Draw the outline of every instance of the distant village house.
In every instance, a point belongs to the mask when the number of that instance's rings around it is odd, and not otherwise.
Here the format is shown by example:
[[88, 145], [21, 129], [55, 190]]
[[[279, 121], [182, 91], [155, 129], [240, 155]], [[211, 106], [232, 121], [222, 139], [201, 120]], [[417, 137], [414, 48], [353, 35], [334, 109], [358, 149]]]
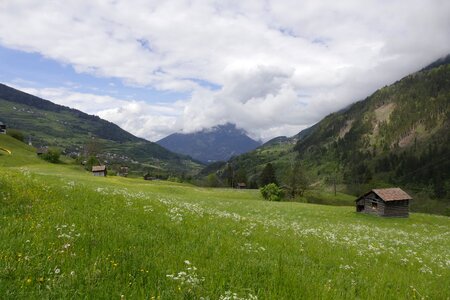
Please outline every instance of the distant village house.
[[92, 168], [92, 172], [94, 176], [101, 176], [103, 177], [107, 175], [107, 170], [105, 165], [100, 165], [102, 166], [93, 166]]
[[237, 183], [236, 188], [239, 189], [246, 189], [246, 187], [247, 187], [245, 183]]
[[406, 192], [399, 188], [387, 188], [385, 189], [374, 189], [361, 196], [355, 200], [356, 206], [356, 212], [365, 213], [388, 217], [409, 217], [409, 205], [412, 198]]
[[0, 134], [6, 134], [6, 125], [4, 123], [0, 122]]
[[48, 148], [46, 147], [41, 147], [36, 149], [36, 154], [39, 156], [44, 155], [42, 154], [47, 154], [48, 152]]

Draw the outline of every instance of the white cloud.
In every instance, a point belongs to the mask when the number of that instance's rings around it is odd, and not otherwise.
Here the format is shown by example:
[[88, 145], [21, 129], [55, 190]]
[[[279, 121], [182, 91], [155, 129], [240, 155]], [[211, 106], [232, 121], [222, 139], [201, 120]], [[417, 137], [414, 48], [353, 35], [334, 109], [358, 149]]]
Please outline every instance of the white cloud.
[[49, 99], [58, 104], [81, 110], [90, 114], [94, 114], [117, 124], [126, 130], [131, 132], [136, 135], [154, 141], [158, 140], [178, 129], [175, 125], [176, 121], [180, 114], [179, 109], [180, 104], [173, 104], [169, 105], [161, 104], [149, 104], [142, 101], [117, 99], [118, 98], [87, 93], [74, 92], [73, 90], [65, 88], [31, 88], [15, 83], [8, 83], [8, 85], [23, 91], [45, 99]]
[[[149, 86], [162, 90], [187, 92], [192, 96], [179, 102], [164, 104], [148, 104], [139, 99], [131, 101], [96, 95], [81, 95], [72, 90], [50, 89], [35, 92], [54, 101], [105, 117], [138, 135], [154, 140], [163, 135], [178, 130], [190, 131], [226, 122], [233, 122], [247, 130], [255, 137], [267, 139], [279, 134], [290, 135], [317, 121], [326, 114], [345, 106], [368, 95], [376, 89], [420, 68], [435, 59], [450, 52], [450, 2], [445, 0], [351, 1], [269, 1], [80, 1], [33, 1], [22, 0], [0, 2], [0, 44], [9, 48], [38, 53], [65, 64], [73, 66], [77, 72], [103, 77], [117, 78], [130, 85]], [[201, 80], [219, 85], [218, 90], [209, 90], [201, 85]]]

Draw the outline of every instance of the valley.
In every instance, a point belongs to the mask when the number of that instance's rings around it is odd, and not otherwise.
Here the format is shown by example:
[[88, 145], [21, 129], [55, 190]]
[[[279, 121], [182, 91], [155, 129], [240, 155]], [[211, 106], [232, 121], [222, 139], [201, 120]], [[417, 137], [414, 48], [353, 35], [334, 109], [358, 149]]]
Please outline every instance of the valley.
[[0, 155], [0, 199], [2, 207], [0, 211], [0, 293], [6, 297], [33, 298], [62, 298], [77, 297], [98, 298], [197, 299], [202, 298], [218, 299], [234, 293], [242, 299], [309, 298], [335, 299], [339, 298], [402, 299], [420, 298], [445, 299], [450, 293], [445, 283], [450, 277], [448, 262], [450, 258], [450, 222], [448, 217], [414, 213], [408, 219], [380, 218], [357, 214], [353, 206], [328, 206], [300, 203], [263, 201], [257, 190], [211, 189], [176, 183], [117, 177], [96, 178], [73, 163], [50, 164], [36, 157], [33, 149], [8, 136], [0, 136], [0, 144], [12, 152]]

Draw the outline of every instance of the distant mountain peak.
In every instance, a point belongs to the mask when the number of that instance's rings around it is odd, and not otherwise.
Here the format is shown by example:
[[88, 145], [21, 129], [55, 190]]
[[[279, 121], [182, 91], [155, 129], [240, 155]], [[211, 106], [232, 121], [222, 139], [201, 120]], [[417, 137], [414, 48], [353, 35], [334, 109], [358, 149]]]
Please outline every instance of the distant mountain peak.
[[239, 129], [234, 123], [221, 124], [192, 133], [174, 133], [156, 142], [160, 145], [174, 152], [191, 156], [193, 158], [203, 162], [211, 162], [228, 160], [232, 156], [241, 154], [252, 150], [258, 147], [261, 143], [250, 138], [244, 129]]

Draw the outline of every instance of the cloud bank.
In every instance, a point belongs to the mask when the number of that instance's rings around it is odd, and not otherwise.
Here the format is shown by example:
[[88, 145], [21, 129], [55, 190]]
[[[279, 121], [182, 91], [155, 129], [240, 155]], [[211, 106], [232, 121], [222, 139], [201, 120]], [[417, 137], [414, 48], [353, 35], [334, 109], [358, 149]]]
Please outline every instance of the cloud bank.
[[140, 136], [154, 141], [174, 131], [189, 132], [227, 122], [232, 122], [245, 129], [254, 137], [266, 139], [279, 135], [292, 135], [326, 115], [368, 95], [379, 87], [388, 84], [450, 52], [450, 2], [437, 0], [359, 1], [195, 1], [33, 1], [22, 0], [0, 2], [0, 45], [21, 51], [34, 52], [72, 67], [78, 72], [106, 78], [117, 78], [127, 85], [137, 87], [152, 87], [161, 91], [179, 91], [191, 96], [169, 103], [153, 103], [145, 99], [125, 100], [112, 97], [81, 93], [62, 87], [35, 90], [34, 93], [53, 101], [101, 116]]

